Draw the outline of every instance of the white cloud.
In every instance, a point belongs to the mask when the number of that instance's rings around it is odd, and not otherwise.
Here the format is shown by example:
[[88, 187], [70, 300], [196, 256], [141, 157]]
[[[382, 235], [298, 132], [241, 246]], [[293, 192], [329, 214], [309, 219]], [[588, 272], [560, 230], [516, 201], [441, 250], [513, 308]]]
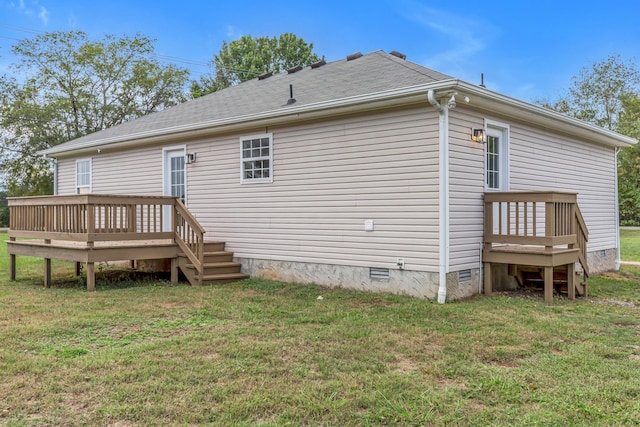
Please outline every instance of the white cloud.
[[489, 24], [470, 18], [453, 14], [449, 12], [428, 7], [414, 4], [409, 18], [428, 29], [433, 35], [434, 45], [446, 46], [446, 49], [431, 56], [428, 61], [430, 67], [443, 70], [458, 66], [462, 64], [467, 64], [487, 48], [487, 39], [491, 39], [497, 30]]
[[230, 41], [240, 38], [242, 35], [241, 31], [239, 30], [235, 27], [231, 25], [228, 25], [226, 29], [226, 36], [229, 40]]
[[41, 6], [40, 7], [39, 18], [41, 19], [44, 25], [47, 25], [49, 18], [49, 13], [45, 7]]
[[49, 21], [49, 12], [44, 6], [40, 6], [37, 1], [30, 2], [30, 4], [26, 4], [24, 0], [18, 0], [18, 2], [11, 2], [7, 5], [16, 11], [20, 14], [29, 17], [33, 17], [37, 16], [45, 26]]
[[77, 18], [73, 12], [71, 12], [68, 17], [68, 21], [69, 25], [72, 29], [75, 29], [77, 25]]

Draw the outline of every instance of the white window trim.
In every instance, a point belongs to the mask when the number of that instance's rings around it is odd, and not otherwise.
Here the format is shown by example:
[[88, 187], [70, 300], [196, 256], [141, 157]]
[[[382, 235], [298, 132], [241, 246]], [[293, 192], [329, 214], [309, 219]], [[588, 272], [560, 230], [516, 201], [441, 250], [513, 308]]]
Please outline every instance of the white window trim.
[[[274, 174], [273, 153], [273, 133], [264, 133], [262, 134], [257, 134], [253, 135], [243, 136], [239, 138], [240, 169], [240, 184], [247, 184], [272, 183]], [[269, 154], [268, 158], [269, 162], [269, 178], [254, 178], [248, 179], [244, 178], [244, 166], [243, 161], [246, 159], [243, 159], [243, 140], [253, 139], [264, 138], [269, 137]]]
[[[178, 151], [182, 150], [183, 153], [186, 157], [187, 149], [187, 145], [183, 144], [184, 145], [179, 145], [164, 147], [162, 149], [162, 188], [161, 190], [163, 195], [166, 195], [167, 183], [166, 177], [167, 159], [167, 152], [172, 151]], [[186, 159], [185, 160], [185, 174], [184, 178], [185, 192], [185, 206], [188, 206], [188, 173]]]
[[[92, 194], [93, 175], [93, 171], [92, 158], [90, 157], [88, 158], [84, 158], [76, 159], [75, 164], [75, 190], [76, 194], [81, 194], [79, 191], [80, 188], [88, 188], [88, 192]], [[83, 162], [89, 161], [89, 186], [84, 185], [79, 187], [78, 178], [78, 163]]]
[[486, 175], [487, 171], [487, 157], [486, 153], [487, 147], [485, 143], [484, 152], [484, 165], [483, 178], [485, 191], [490, 192], [509, 191], [510, 187], [510, 164], [509, 160], [510, 154], [510, 125], [505, 123], [488, 119], [484, 119], [484, 126], [485, 134], [489, 136], [489, 131], [493, 130], [501, 133], [501, 147], [503, 151], [500, 161], [500, 165], [502, 173], [500, 175], [501, 185], [501, 189], [495, 189], [487, 187], [487, 179]]

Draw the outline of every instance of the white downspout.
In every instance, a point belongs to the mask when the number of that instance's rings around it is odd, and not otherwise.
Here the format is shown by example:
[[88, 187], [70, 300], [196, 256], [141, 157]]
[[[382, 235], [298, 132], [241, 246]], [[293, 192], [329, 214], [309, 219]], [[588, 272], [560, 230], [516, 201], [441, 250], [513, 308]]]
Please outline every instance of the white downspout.
[[446, 303], [447, 289], [447, 274], [449, 270], [449, 128], [448, 105], [442, 106], [435, 98], [434, 90], [429, 90], [427, 96], [429, 103], [437, 109], [439, 113], [439, 232], [439, 285], [437, 301], [441, 304]]
[[615, 269], [616, 271], [620, 269], [621, 258], [620, 251], [620, 229], [619, 206], [618, 183], [618, 155], [621, 149], [617, 147], [615, 150], [614, 162], [615, 178], [615, 208], [616, 230], [616, 254]]

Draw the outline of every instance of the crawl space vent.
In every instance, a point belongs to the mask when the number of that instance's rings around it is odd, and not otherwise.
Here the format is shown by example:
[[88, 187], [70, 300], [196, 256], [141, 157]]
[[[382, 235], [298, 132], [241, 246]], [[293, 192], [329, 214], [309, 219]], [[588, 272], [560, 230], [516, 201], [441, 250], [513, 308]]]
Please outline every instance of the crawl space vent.
[[371, 267], [369, 270], [369, 274], [370, 278], [375, 279], [389, 279], [389, 269], [387, 268], [377, 268]]
[[466, 282], [471, 280], [471, 270], [467, 269], [468, 270], [463, 270], [458, 272], [458, 281], [461, 282]]

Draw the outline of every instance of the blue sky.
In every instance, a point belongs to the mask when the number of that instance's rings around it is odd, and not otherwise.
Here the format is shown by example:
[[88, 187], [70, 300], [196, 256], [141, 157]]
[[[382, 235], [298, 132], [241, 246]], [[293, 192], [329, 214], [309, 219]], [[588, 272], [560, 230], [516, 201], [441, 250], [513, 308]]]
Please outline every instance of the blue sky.
[[0, 73], [7, 72], [7, 65], [12, 62], [11, 47], [17, 40], [43, 32], [63, 30], [83, 30], [95, 39], [107, 34], [119, 35], [140, 33], [156, 39], [156, 52], [164, 60], [171, 56], [178, 65], [191, 69], [193, 79], [208, 71], [206, 63], [218, 52], [224, 40], [231, 41], [243, 35], [270, 36], [291, 32], [313, 44], [315, 51], [330, 61], [340, 59], [355, 51], [396, 50], [407, 54], [409, 60], [473, 83], [480, 83], [480, 73], [484, 73], [487, 88], [527, 101], [538, 99], [555, 99], [565, 92], [580, 69], [614, 54], [620, 54], [623, 59], [637, 61], [640, 47], [639, 2], [635, 0], [619, 1], [507, 0], [501, 1], [445, 0], [343, 1], [325, 0], [215, 1], [55, 0], [0, 0]]

